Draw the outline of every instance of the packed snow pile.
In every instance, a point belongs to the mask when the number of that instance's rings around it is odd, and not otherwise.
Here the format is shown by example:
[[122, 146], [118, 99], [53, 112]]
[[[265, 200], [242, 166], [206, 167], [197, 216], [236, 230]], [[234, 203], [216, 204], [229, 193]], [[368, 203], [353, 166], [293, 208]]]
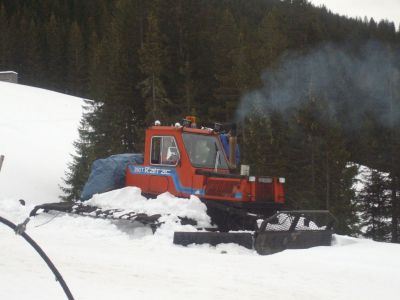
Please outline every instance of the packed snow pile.
[[172, 237], [173, 231], [180, 230], [193, 231], [197, 229], [193, 226], [189, 225], [180, 225], [180, 219], [185, 218], [196, 221], [197, 223], [196, 227], [211, 227], [211, 222], [210, 218], [207, 214], [207, 210], [206, 205], [199, 200], [196, 196], [191, 196], [190, 199], [178, 198], [167, 192], [160, 195], [154, 199], [148, 199], [141, 195], [141, 189], [136, 187], [127, 187], [100, 194], [96, 194], [89, 200], [84, 202], [85, 204], [98, 207], [104, 209], [113, 209], [117, 208], [120, 210], [119, 215], [123, 215], [129, 212], [142, 213], [149, 215], [154, 215], [158, 214], [162, 215], [159, 220], [162, 224], [160, 229], [157, 232], [168, 230]]

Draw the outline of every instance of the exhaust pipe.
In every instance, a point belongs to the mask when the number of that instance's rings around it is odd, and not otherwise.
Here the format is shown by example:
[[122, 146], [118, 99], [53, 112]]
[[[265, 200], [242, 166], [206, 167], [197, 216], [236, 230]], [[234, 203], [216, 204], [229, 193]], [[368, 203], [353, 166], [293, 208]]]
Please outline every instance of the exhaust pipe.
[[233, 123], [231, 127], [229, 141], [229, 162], [232, 169], [236, 169], [236, 156], [237, 138], [237, 128], [235, 123]]

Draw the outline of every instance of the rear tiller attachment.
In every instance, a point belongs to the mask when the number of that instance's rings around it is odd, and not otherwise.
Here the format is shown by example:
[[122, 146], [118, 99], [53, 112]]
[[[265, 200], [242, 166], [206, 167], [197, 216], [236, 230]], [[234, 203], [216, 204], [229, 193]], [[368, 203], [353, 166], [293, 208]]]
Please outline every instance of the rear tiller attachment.
[[175, 232], [174, 237], [174, 243], [186, 246], [190, 244], [200, 244], [207, 243], [213, 245], [224, 243], [235, 243], [250, 249], [255, 249], [260, 255], [266, 255], [276, 253], [288, 249], [304, 249], [317, 246], [330, 246], [333, 232], [333, 227], [335, 220], [334, 216], [328, 211], [323, 210], [317, 211], [281, 211], [264, 220], [258, 220], [259, 227], [254, 233], [246, 232], [230, 232], [226, 233], [220, 232]]

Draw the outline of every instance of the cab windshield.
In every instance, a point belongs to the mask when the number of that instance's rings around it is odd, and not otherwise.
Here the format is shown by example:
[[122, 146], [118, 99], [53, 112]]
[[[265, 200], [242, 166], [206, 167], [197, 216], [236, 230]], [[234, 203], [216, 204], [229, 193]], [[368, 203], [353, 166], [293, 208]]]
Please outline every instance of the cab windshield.
[[192, 165], [199, 168], [216, 168], [227, 169], [228, 165], [221, 145], [218, 140], [216, 136], [208, 136], [196, 134], [184, 133], [183, 136], [183, 140]]

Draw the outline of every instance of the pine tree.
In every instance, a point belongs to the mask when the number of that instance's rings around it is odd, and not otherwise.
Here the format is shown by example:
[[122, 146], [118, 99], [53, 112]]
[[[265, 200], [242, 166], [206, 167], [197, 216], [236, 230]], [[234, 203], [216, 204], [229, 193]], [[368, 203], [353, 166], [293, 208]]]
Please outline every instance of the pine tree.
[[284, 26], [283, 22], [279, 18], [278, 12], [275, 8], [274, 10], [267, 12], [262, 20], [259, 28], [257, 33], [257, 37], [259, 42], [257, 49], [258, 57], [260, 64], [262, 68], [266, 68], [272, 65], [283, 52], [287, 49], [288, 45], [287, 38], [283, 30]]
[[65, 90], [64, 82], [65, 82], [66, 69], [63, 67], [66, 61], [65, 56], [65, 37], [63, 29], [60, 21], [52, 14], [49, 21], [46, 25], [46, 51], [42, 54], [45, 56], [47, 64], [46, 72], [47, 82], [46, 87], [56, 90], [61, 92]]
[[183, 113], [194, 114], [195, 116], [195, 105], [196, 105], [195, 101], [195, 97], [196, 89], [195, 82], [192, 76], [192, 68], [189, 59], [186, 59], [180, 69], [180, 73], [183, 77], [184, 78], [182, 86], [182, 92], [181, 90], [184, 106]]
[[[96, 111], [96, 120], [92, 125], [99, 137], [94, 141], [96, 153], [100, 158], [115, 153], [139, 151], [141, 147], [143, 135], [142, 131], [145, 115], [145, 111], [142, 99], [136, 88], [140, 78], [139, 61], [136, 55], [141, 43], [140, 31], [137, 26], [140, 21], [140, 16], [136, 9], [136, 1], [120, 0], [117, 5], [109, 30], [101, 42], [97, 42], [97, 35], [92, 35], [90, 47], [94, 52], [91, 58], [90, 67], [90, 94], [100, 103]], [[136, 31], [131, 30], [136, 27]]]
[[41, 48], [40, 29], [36, 24], [32, 18], [26, 31], [21, 31], [25, 38], [23, 39], [24, 43], [23, 51], [24, 55], [24, 64], [22, 73], [24, 80], [23, 82], [30, 85], [39, 86], [43, 83], [43, 73], [44, 69], [43, 65]]
[[243, 128], [241, 151], [242, 160], [244, 164], [249, 164], [253, 175], [272, 175], [268, 167], [267, 163], [272, 161], [271, 157], [272, 149], [272, 145], [274, 142], [274, 135], [273, 130], [271, 127], [271, 119], [267, 116], [262, 116], [253, 110], [251, 113], [249, 113], [242, 124]]
[[95, 133], [91, 124], [96, 117], [96, 111], [97, 107], [95, 103], [91, 101], [86, 101], [84, 108], [85, 112], [81, 120], [79, 130], [79, 139], [73, 143], [74, 145], [76, 153], [72, 155], [72, 162], [69, 164], [67, 172], [65, 174], [64, 185], [60, 187], [64, 194], [61, 199], [65, 201], [74, 201], [79, 200], [84, 185], [89, 177], [91, 164], [96, 158], [94, 148], [94, 141]]
[[391, 243], [400, 243], [400, 187], [400, 176], [396, 174], [390, 173], [390, 202], [391, 232]]
[[0, 8], [0, 33], [1, 31], [0, 38], [0, 69], [6, 69], [10, 68], [11, 56], [11, 51], [12, 47], [11, 40], [11, 32], [9, 26], [9, 21], [4, 7], [1, 3]]
[[240, 95], [240, 91], [237, 85], [235, 74], [234, 66], [237, 66], [238, 55], [243, 60], [242, 54], [240, 51], [240, 34], [235, 20], [230, 10], [228, 8], [223, 11], [221, 22], [216, 32], [214, 46], [215, 55], [214, 60], [214, 65], [215, 79], [217, 80], [218, 84], [213, 93], [216, 100], [209, 109], [209, 114], [211, 118], [222, 121], [229, 121], [231, 120]]
[[73, 95], [79, 96], [83, 96], [87, 90], [87, 86], [88, 82], [87, 77], [87, 68], [85, 59], [83, 38], [79, 26], [77, 22], [73, 22], [71, 26], [69, 31], [69, 35], [67, 47], [67, 61], [68, 65], [67, 72], [67, 80], [68, 92]]
[[88, 59], [88, 71], [89, 75], [88, 86], [88, 94], [90, 99], [94, 99], [96, 101], [103, 101], [106, 97], [107, 82], [109, 74], [109, 66], [108, 62], [110, 58], [109, 49], [111, 47], [106, 47], [109, 40], [105, 38], [103, 41], [99, 41], [97, 34], [93, 33], [90, 38], [89, 42], [88, 51], [90, 55]]
[[166, 47], [170, 61], [166, 68], [166, 87], [169, 87], [167, 92], [174, 104], [174, 111], [169, 110], [168, 113], [177, 119], [181, 118], [184, 114], [191, 114], [198, 115], [196, 110], [199, 105], [196, 100], [198, 92], [198, 86], [194, 76], [196, 71], [194, 65], [196, 58], [194, 54], [193, 44], [198, 36], [198, 32], [195, 33], [193, 24], [187, 21], [190, 19], [194, 22], [192, 14], [193, 4], [183, 0], [174, 0], [170, 1], [163, 1], [160, 10], [170, 15], [170, 19], [162, 25], [164, 34], [169, 37], [167, 39], [168, 43]]
[[362, 224], [364, 227], [363, 231], [365, 236], [377, 241], [390, 241], [390, 226], [388, 220], [389, 213], [390, 193], [388, 185], [389, 182], [387, 174], [383, 174], [375, 170], [372, 170], [370, 175], [367, 176], [364, 183], [364, 187], [360, 192], [357, 199], [359, 209], [361, 210]]
[[142, 95], [145, 100], [145, 105], [147, 113], [146, 122], [150, 125], [154, 120], [161, 119], [166, 119], [165, 109], [167, 105], [172, 105], [171, 101], [167, 98], [166, 91], [162, 79], [165, 63], [167, 58], [163, 43], [163, 38], [159, 28], [157, 17], [154, 12], [150, 12], [147, 18], [147, 28], [144, 42], [138, 53], [140, 58], [140, 68], [145, 78], [139, 85]]

